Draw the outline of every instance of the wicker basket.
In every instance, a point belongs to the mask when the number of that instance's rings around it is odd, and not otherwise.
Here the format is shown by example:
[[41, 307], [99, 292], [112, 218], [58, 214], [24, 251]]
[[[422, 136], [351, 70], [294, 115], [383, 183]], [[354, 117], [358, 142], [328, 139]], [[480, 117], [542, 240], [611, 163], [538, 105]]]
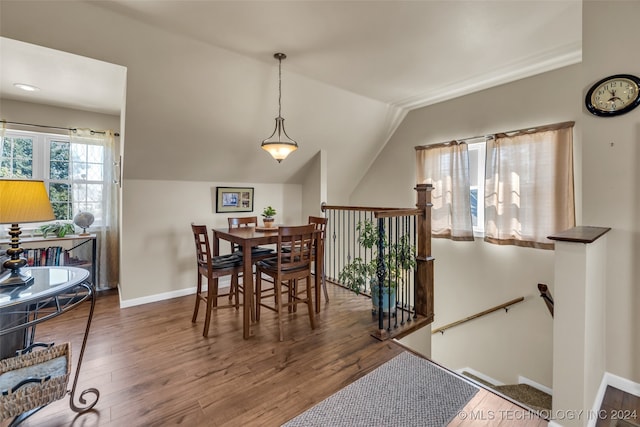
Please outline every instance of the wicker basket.
[[[0, 420], [10, 418], [64, 397], [67, 391], [67, 385], [71, 369], [71, 352], [69, 343], [54, 346], [15, 357], [0, 360], [0, 376], [14, 374], [17, 379], [16, 384], [23, 379], [34, 377], [43, 378], [37, 382], [31, 382], [20, 387], [15, 390], [6, 389], [0, 391]], [[54, 374], [43, 374], [42, 371], [55, 363], [60, 364], [64, 362], [65, 366], [64, 373], [59, 370]], [[66, 361], [60, 359], [53, 361], [61, 357], [66, 357]], [[5, 390], [9, 392], [4, 395]], [[50, 379], [45, 379], [48, 375]], [[37, 372], [34, 376], [33, 372]]]

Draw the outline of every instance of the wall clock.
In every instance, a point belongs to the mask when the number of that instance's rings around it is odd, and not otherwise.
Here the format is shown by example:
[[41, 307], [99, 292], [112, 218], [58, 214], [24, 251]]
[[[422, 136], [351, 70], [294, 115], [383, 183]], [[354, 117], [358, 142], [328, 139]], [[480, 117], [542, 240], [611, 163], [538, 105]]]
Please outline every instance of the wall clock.
[[587, 93], [585, 100], [585, 104], [588, 111], [597, 116], [609, 117], [624, 114], [632, 110], [640, 104], [640, 78], [629, 74], [617, 74], [605, 78], [599, 81], [592, 86]]

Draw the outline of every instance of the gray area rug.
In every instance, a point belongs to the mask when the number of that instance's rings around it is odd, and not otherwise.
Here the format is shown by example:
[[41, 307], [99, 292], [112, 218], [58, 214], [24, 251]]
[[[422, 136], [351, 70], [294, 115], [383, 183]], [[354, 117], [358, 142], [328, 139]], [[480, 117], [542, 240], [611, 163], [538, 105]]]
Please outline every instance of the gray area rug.
[[286, 423], [283, 427], [336, 426], [406, 426], [434, 427], [447, 425], [476, 393], [479, 388], [426, 360], [407, 352], [404, 352], [326, 399], [310, 409]]

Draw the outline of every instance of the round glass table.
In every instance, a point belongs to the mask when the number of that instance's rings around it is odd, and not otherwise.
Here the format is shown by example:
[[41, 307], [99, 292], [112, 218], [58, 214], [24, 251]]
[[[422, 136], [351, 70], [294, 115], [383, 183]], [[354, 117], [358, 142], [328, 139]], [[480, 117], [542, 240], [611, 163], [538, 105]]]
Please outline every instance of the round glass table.
[[[32, 285], [22, 286], [0, 287], [0, 359], [13, 357], [34, 344], [36, 325], [56, 317], [77, 307], [89, 299], [90, 304], [84, 336], [75, 372], [75, 376], [70, 394], [70, 408], [76, 412], [85, 412], [94, 407], [99, 398], [99, 390], [92, 388], [82, 391], [79, 398], [80, 405], [75, 404], [75, 392], [95, 306], [95, 289], [89, 280], [90, 272], [81, 268], [65, 266], [23, 267], [22, 272], [34, 278]], [[85, 394], [93, 394], [96, 400], [86, 403]], [[20, 422], [40, 408], [20, 416]]]

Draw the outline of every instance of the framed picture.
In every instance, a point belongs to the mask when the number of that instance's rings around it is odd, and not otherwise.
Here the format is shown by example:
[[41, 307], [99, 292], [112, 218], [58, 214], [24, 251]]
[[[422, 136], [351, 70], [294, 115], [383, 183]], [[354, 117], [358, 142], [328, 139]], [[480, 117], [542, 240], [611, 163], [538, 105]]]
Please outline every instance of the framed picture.
[[253, 212], [254, 188], [250, 187], [216, 187], [216, 213], [233, 212]]

